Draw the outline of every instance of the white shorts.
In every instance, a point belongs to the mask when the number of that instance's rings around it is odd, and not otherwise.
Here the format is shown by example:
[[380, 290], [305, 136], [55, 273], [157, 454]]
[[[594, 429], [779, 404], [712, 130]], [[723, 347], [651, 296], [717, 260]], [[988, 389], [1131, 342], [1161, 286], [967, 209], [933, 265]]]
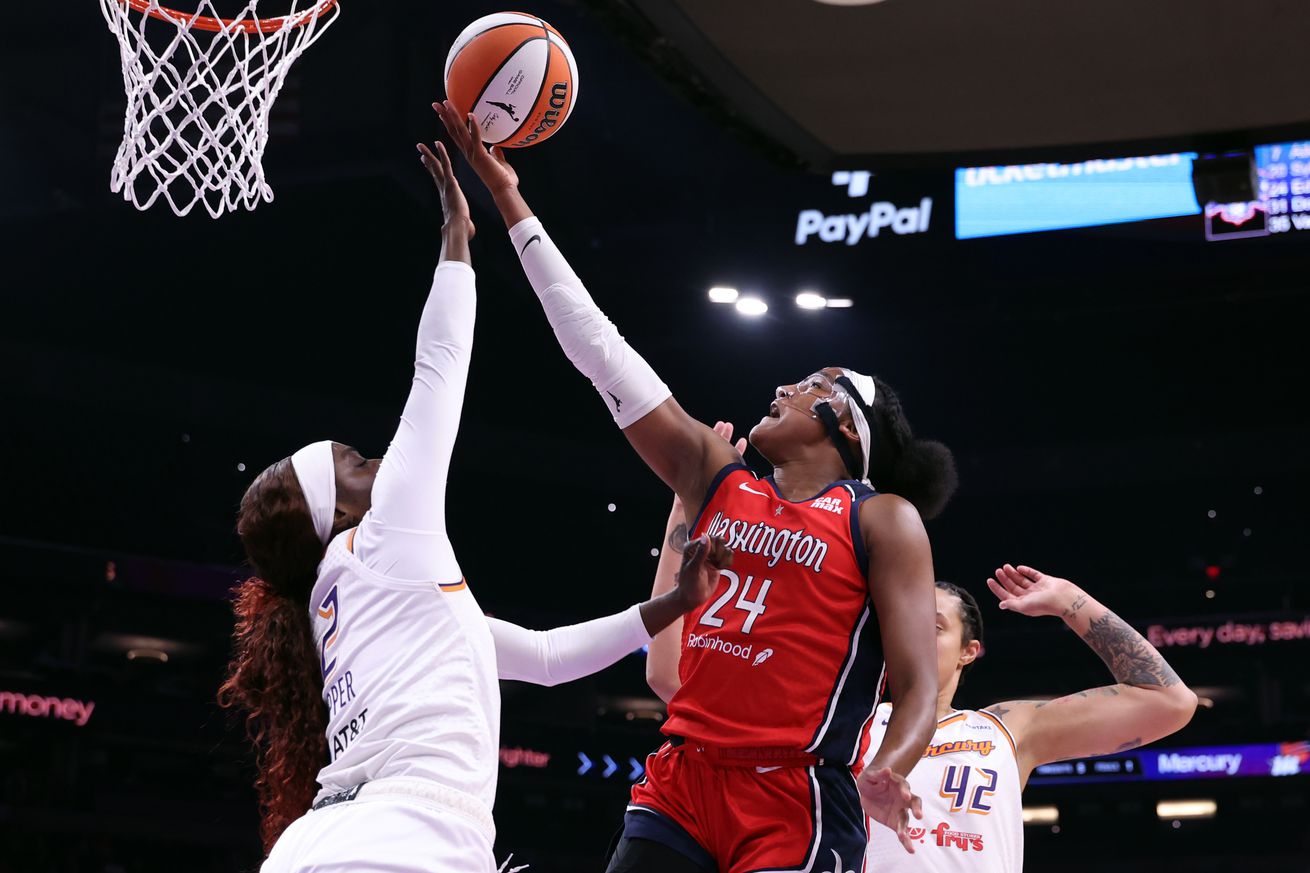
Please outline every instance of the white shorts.
[[286, 828], [261, 868], [261, 873], [334, 873], [378, 871], [396, 873], [496, 873], [493, 854], [494, 832], [489, 811], [470, 796], [428, 783], [382, 780], [366, 784], [355, 799], [308, 812]]

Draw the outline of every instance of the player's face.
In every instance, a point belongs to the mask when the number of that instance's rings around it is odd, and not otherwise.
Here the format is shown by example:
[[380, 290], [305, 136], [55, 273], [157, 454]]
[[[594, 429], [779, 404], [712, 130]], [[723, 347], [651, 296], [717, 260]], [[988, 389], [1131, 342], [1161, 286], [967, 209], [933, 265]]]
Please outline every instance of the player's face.
[[954, 594], [937, 588], [936, 593], [936, 634], [939, 680], [939, 688], [954, 687], [959, 672], [965, 665], [976, 658], [980, 650], [980, 644], [975, 640], [971, 641], [963, 639], [964, 631], [961, 615], [961, 600]]
[[334, 442], [332, 447], [335, 467], [337, 511], [345, 516], [348, 522], [357, 523], [371, 506], [371, 493], [381, 459], [366, 459], [353, 447]]
[[830, 367], [813, 373], [796, 383], [777, 386], [767, 413], [750, 433], [750, 441], [767, 459], [786, 459], [786, 448], [818, 442], [826, 442], [826, 431], [815, 410], [815, 404], [822, 402], [828, 402], [840, 420], [845, 420], [849, 399], [846, 392], [833, 381], [844, 372], [841, 368]]

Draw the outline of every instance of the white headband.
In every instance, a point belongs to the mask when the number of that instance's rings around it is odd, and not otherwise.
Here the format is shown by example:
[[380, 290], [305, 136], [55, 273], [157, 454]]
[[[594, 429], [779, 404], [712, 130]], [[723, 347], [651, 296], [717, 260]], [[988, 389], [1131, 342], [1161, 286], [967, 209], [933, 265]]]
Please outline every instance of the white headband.
[[315, 532], [325, 546], [330, 540], [336, 506], [335, 464], [332, 449], [332, 442], [326, 440], [307, 445], [292, 455], [291, 462], [306, 500]]
[[[853, 421], [859, 436], [863, 462], [863, 481], [869, 485], [870, 467], [870, 455], [872, 447], [869, 424], [862, 408], [853, 399], [849, 405]], [[876, 385], [873, 378], [845, 368], [844, 373], [859, 393], [863, 402], [868, 408], [872, 409], [876, 393]]]

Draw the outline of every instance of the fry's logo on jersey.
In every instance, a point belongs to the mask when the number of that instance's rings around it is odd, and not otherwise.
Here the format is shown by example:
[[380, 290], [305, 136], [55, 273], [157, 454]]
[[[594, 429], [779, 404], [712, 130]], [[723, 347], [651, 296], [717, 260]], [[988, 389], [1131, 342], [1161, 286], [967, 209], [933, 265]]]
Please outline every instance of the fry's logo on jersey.
[[996, 748], [991, 741], [960, 740], [942, 743], [928, 746], [924, 753], [924, 758], [933, 758], [956, 753], [976, 752], [984, 756], [988, 755]]
[[950, 824], [942, 821], [938, 826], [932, 829], [931, 833], [935, 838], [937, 847], [954, 847], [962, 851], [983, 851], [984, 843], [982, 835], [974, 833], [959, 832], [950, 830]]
[[724, 537], [729, 548], [738, 553], [761, 555], [769, 557], [768, 567], [772, 568], [783, 560], [820, 572], [829, 547], [825, 541], [805, 532], [804, 527], [797, 529], [776, 528], [763, 522], [753, 523], [728, 518], [720, 511], [714, 515], [706, 530], [707, 535]]

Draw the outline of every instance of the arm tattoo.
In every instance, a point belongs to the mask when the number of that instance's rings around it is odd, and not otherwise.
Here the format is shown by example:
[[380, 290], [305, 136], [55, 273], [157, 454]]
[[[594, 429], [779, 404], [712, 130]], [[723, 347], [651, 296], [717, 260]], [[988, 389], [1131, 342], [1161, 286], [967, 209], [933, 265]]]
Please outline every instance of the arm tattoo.
[[667, 542], [671, 549], [677, 553], [684, 553], [688, 540], [688, 536], [687, 525], [683, 522], [679, 522], [670, 533]]
[[1025, 700], [1011, 700], [988, 707], [984, 711], [990, 713], [998, 718], [1004, 719], [1005, 715], [1017, 707], [1022, 706], [1032, 706], [1035, 708], [1039, 708], [1045, 705], [1048, 701]]
[[1069, 607], [1062, 612], [1062, 617], [1066, 619], [1072, 618], [1082, 607], [1088, 601], [1088, 596], [1084, 593], [1078, 596]]
[[1181, 680], [1161, 655], [1135, 630], [1115, 614], [1108, 611], [1100, 618], [1092, 621], [1083, 639], [1101, 658], [1119, 683], [1140, 686], [1169, 686], [1180, 684]]

